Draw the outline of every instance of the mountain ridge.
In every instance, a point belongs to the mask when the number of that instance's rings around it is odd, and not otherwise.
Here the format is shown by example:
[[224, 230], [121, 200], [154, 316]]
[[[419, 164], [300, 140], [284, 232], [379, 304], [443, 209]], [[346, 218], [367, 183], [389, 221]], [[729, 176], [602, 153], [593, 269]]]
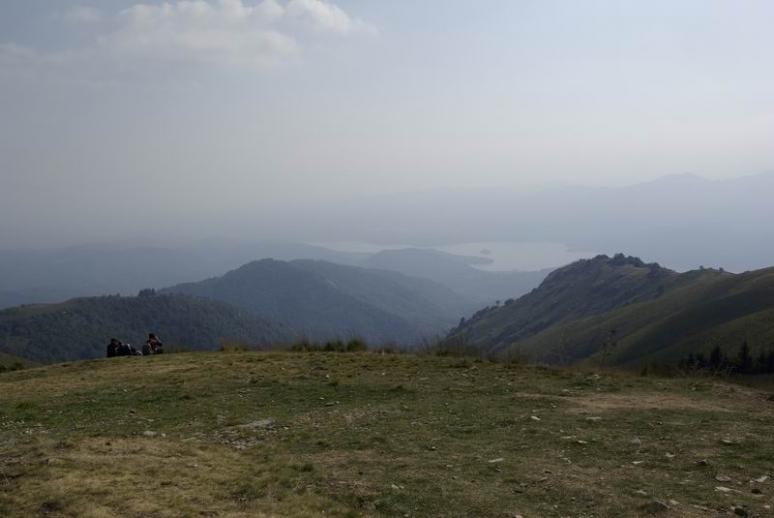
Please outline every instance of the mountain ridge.
[[469, 307], [462, 297], [443, 286], [426, 279], [411, 278], [399, 273], [336, 264], [323, 261], [278, 261], [271, 258], [248, 263], [219, 277], [163, 288], [162, 293], [182, 293], [215, 299], [240, 307], [266, 319], [285, 323], [306, 337], [315, 340], [358, 337], [373, 343], [400, 343], [404, 345], [418, 344], [423, 340], [446, 332]]

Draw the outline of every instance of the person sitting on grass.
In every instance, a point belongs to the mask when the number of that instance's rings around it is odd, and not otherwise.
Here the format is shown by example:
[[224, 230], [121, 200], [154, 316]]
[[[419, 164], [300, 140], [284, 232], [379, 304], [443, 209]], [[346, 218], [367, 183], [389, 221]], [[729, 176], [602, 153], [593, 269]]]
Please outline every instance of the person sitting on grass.
[[117, 350], [117, 356], [129, 356], [133, 354], [132, 347], [128, 344], [121, 342], [120, 341]]
[[[159, 354], [163, 353], [163, 344], [154, 333], [149, 333], [148, 338], [146, 342], [146, 347], [148, 347], [150, 351], [149, 355], [150, 354]], [[145, 354], [145, 346], [143, 349], [143, 354]]]
[[118, 350], [120, 343], [116, 338], [111, 338], [109, 345], [107, 347], [107, 357], [110, 358], [114, 357], [118, 355]]

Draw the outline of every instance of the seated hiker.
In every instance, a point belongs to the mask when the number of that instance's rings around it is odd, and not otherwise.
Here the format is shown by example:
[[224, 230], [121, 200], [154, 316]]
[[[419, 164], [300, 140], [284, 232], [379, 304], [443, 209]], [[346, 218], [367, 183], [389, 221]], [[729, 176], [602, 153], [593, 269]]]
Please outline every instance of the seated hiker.
[[118, 355], [118, 349], [120, 342], [115, 338], [111, 338], [109, 345], [107, 347], [107, 357], [110, 358], [114, 357]]
[[151, 346], [147, 340], [146, 342], [142, 348], [142, 354], [143, 356], [147, 356], [153, 354], [153, 352]]
[[148, 338], [146, 344], [150, 349], [152, 354], [159, 354], [163, 353], [163, 344], [154, 333], [149, 333]]
[[119, 344], [117, 350], [117, 356], [128, 356], [132, 354], [132, 349], [130, 345], [122, 342], [119, 342]]

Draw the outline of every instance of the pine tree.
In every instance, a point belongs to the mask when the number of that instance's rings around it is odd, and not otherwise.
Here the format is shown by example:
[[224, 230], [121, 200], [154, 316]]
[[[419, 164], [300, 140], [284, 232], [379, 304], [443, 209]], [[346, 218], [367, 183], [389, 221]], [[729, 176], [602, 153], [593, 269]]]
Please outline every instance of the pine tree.
[[774, 373], [774, 348], [770, 350], [769, 351], [767, 355], [765, 368], [763, 372], [769, 374]]
[[765, 373], [766, 369], [767, 357], [765, 352], [762, 349], [759, 355], [756, 360], [754, 367], [754, 372], [759, 373]]
[[715, 371], [720, 370], [725, 367], [726, 361], [727, 361], [720, 347], [721, 346], [716, 345], [712, 350], [710, 354], [709, 363], [709, 368]]
[[753, 362], [752, 357], [750, 352], [750, 348], [747, 341], [745, 340], [740, 347], [739, 352], [737, 358], [737, 365], [740, 373], [746, 374], [752, 372], [752, 366]]

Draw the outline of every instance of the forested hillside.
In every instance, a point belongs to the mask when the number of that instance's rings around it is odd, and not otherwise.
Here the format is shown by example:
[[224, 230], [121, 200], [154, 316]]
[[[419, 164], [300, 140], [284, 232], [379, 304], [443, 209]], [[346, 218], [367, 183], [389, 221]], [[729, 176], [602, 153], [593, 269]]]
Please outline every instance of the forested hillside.
[[247, 264], [222, 276], [199, 282], [178, 285], [162, 291], [194, 295], [219, 300], [235, 305], [267, 320], [283, 322], [312, 340], [359, 337], [373, 343], [395, 343], [407, 346], [415, 345], [424, 339], [443, 334], [457, 322], [471, 307], [463, 297], [440, 285], [428, 280], [408, 277], [398, 273], [346, 266], [319, 261], [295, 261], [287, 262], [268, 259]]
[[169, 348], [178, 347], [194, 350], [213, 350], [222, 339], [238, 340], [257, 346], [292, 340], [294, 336], [288, 328], [262, 320], [247, 312], [220, 302], [181, 295], [154, 295], [149, 291], [146, 296], [138, 297], [109, 296], [75, 299], [60, 304], [23, 306], [0, 311], [0, 351], [38, 362], [50, 362], [99, 357], [104, 356], [106, 346], [111, 336], [136, 345], [142, 344], [150, 331], [158, 334]]

